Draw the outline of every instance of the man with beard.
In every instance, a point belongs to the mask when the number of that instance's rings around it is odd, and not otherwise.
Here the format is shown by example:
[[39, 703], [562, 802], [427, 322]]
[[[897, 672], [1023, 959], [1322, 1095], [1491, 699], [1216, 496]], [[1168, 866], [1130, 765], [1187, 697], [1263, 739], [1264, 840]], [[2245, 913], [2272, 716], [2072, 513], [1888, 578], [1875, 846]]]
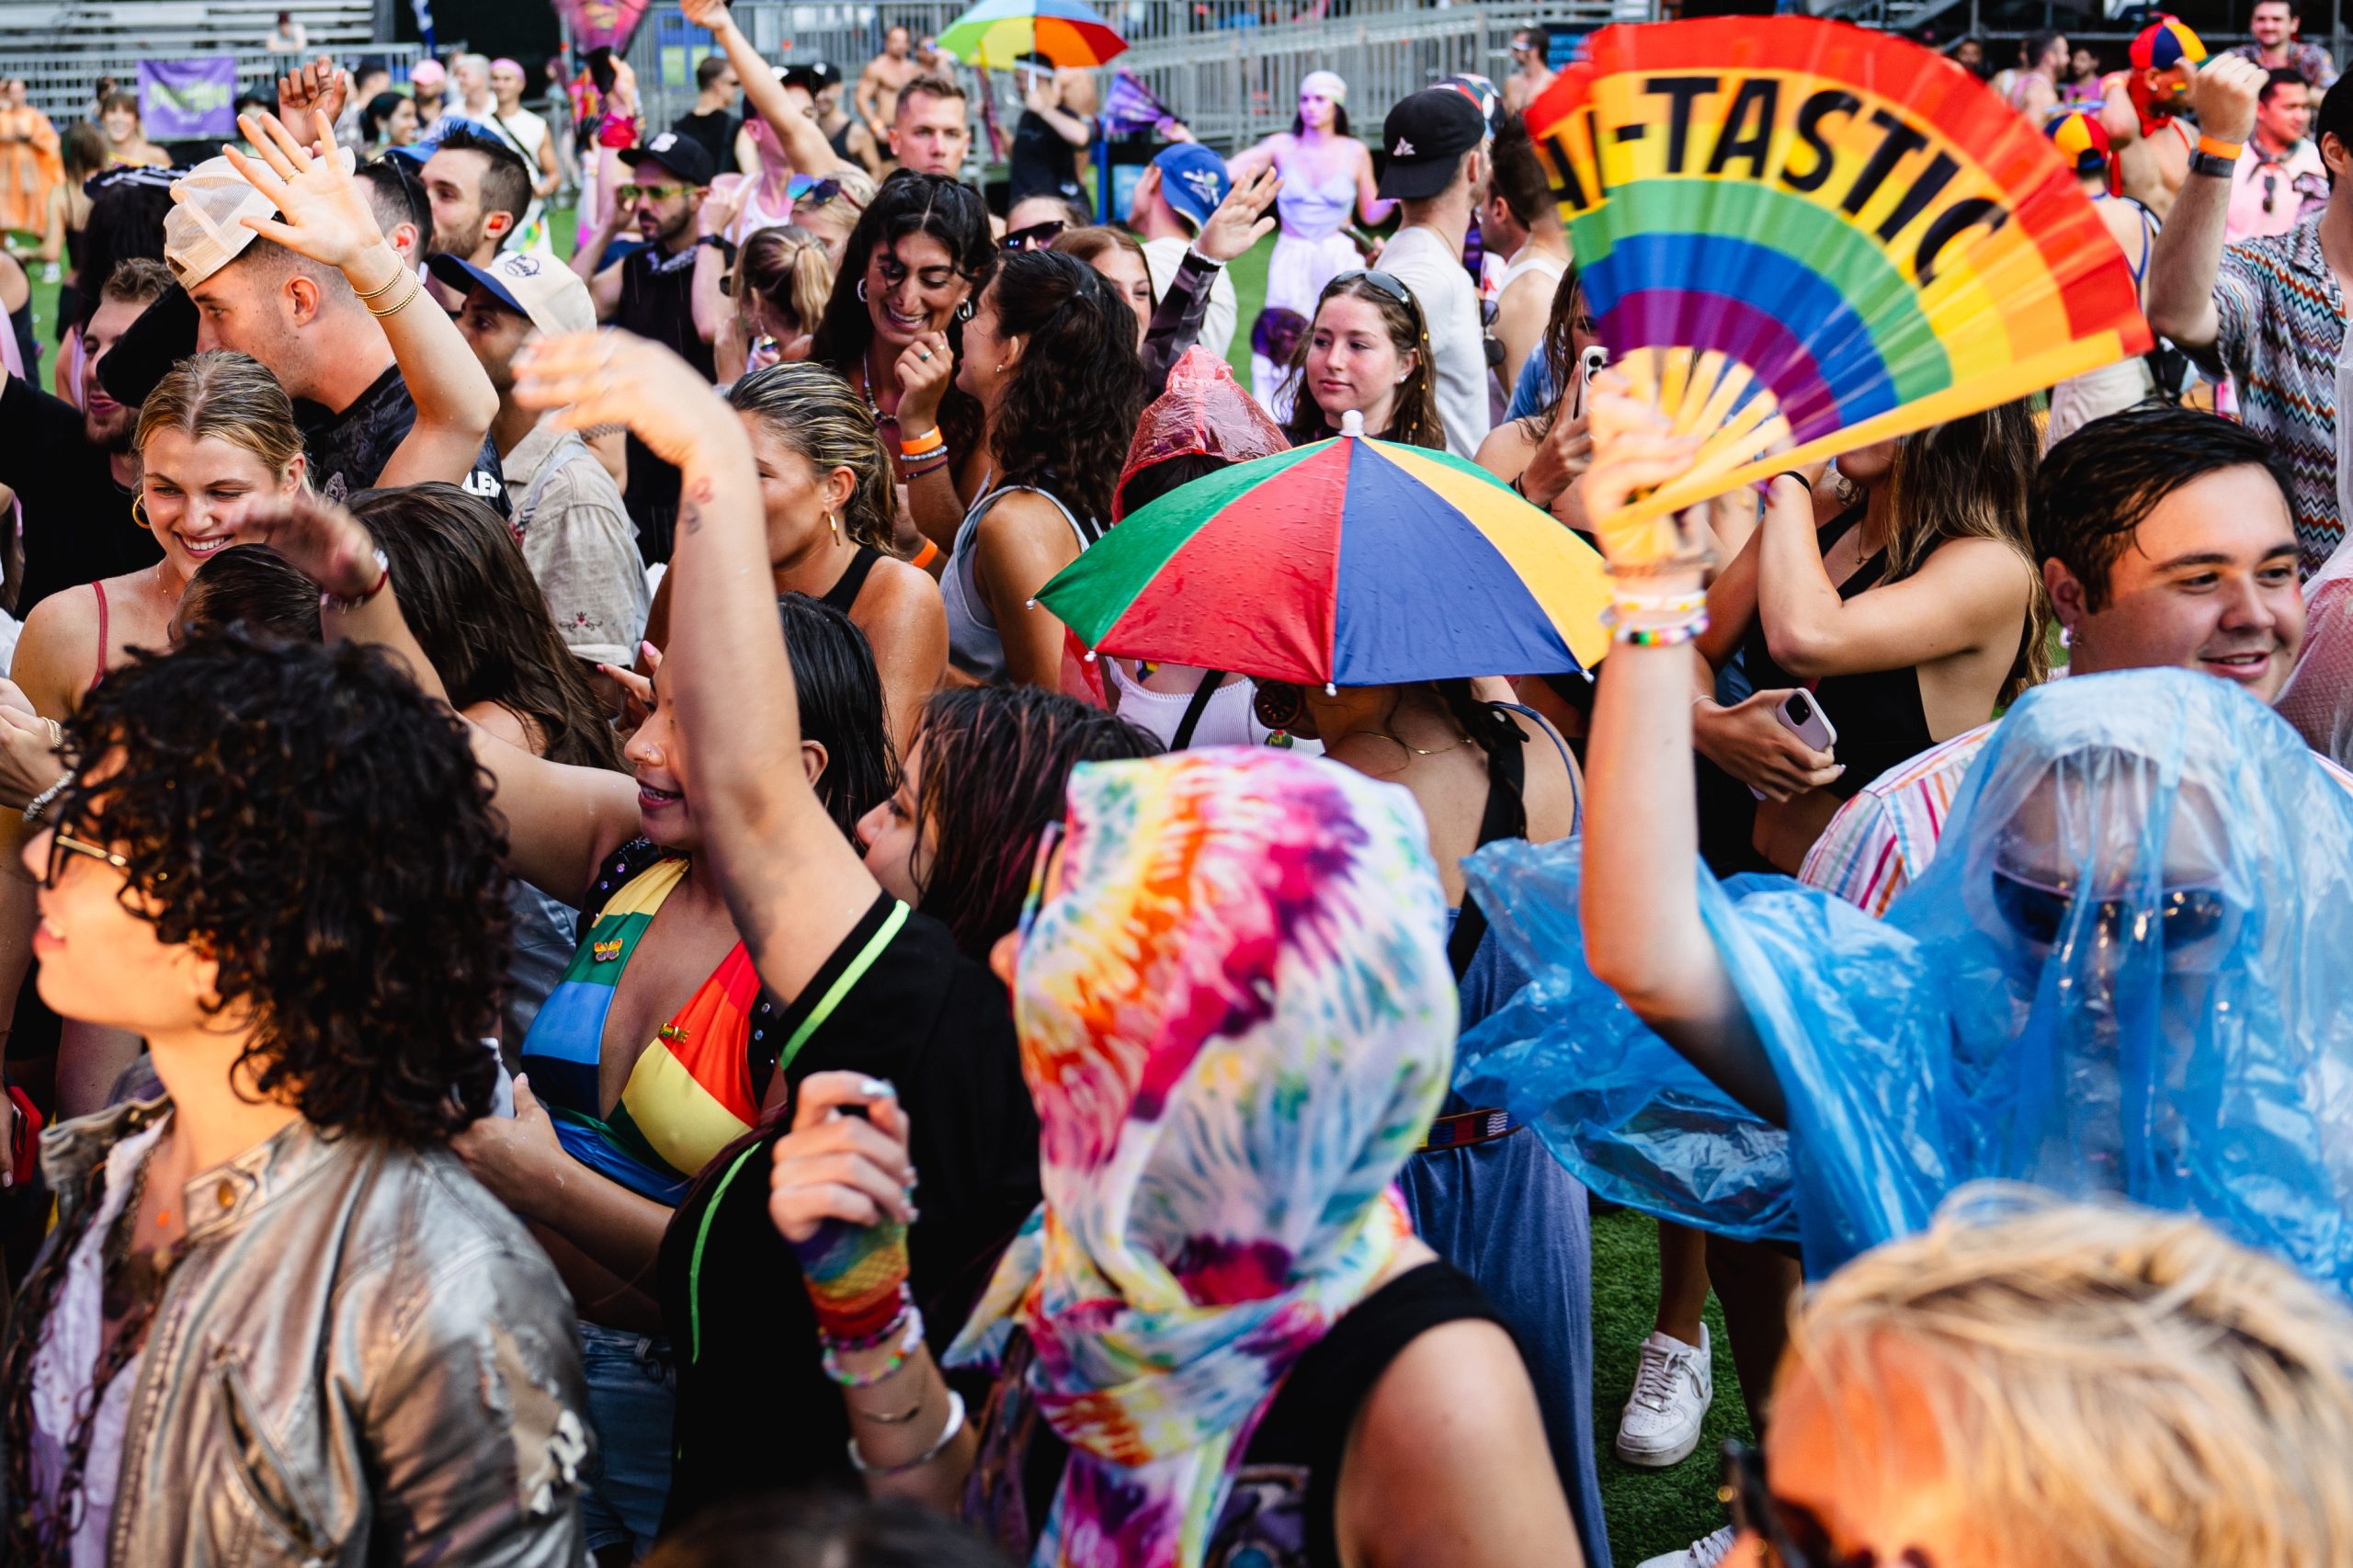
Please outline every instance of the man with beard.
[[[667, 130], [642, 146], [623, 150], [618, 156], [633, 172], [634, 182], [619, 187], [611, 214], [595, 242], [579, 249], [570, 265], [590, 286], [598, 319], [661, 344], [684, 357], [707, 379], [716, 376], [710, 333], [716, 323], [699, 323], [693, 305], [696, 278], [702, 267], [722, 272], [733, 260], [733, 249], [719, 233], [698, 234], [698, 214], [715, 172], [709, 153], [698, 141]], [[658, 459], [632, 435], [629, 439], [626, 500], [647, 562], [667, 561], [678, 503], [678, 472]], [[598, 272], [595, 267], [624, 214], [632, 220], [645, 245]]]
[[99, 306], [83, 330], [82, 409], [0, 371], [0, 482], [14, 489], [22, 506], [25, 565], [16, 612], [20, 618], [48, 596], [70, 587], [136, 570], [161, 559], [153, 536], [135, 526], [131, 514], [138, 465], [130, 445], [138, 410], [111, 400], [97, 381], [97, 362], [149, 305], [174, 287], [165, 265], [143, 256], [122, 262], [102, 286]]
[[433, 254], [452, 256], [479, 267], [488, 267], [531, 206], [533, 184], [529, 168], [510, 145], [487, 133], [459, 125], [442, 134], [422, 171], [422, 180], [431, 206], [435, 238]]

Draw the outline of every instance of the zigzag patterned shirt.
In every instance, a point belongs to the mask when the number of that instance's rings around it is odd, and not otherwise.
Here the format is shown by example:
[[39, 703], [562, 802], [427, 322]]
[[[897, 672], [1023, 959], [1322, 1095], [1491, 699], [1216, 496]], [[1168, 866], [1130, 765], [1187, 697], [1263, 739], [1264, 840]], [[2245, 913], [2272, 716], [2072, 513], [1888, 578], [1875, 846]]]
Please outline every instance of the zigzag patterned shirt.
[[2335, 277], [2322, 253], [2316, 217], [2282, 234], [2250, 239], [2224, 249], [2212, 295], [2220, 324], [2214, 353], [2234, 380], [2242, 422], [2274, 447], [2290, 471], [2302, 577], [2318, 572], [2344, 538], [2336, 492], [2336, 365], [2345, 334], [2344, 306]]

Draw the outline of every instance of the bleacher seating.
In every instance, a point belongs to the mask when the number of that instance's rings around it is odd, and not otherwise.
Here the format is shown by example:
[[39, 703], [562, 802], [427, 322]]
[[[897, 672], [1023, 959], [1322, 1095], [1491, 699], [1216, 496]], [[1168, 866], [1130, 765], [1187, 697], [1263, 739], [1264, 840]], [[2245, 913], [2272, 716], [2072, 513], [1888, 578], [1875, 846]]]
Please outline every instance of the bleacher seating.
[[372, 0], [306, 0], [290, 6], [278, 0], [58, 0], [51, 5], [13, 0], [0, 6], [0, 52], [32, 47], [69, 54], [104, 54], [126, 51], [188, 53], [258, 51], [271, 32], [277, 12], [288, 8], [305, 26], [309, 45], [340, 52], [374, 37], [375, 11]]

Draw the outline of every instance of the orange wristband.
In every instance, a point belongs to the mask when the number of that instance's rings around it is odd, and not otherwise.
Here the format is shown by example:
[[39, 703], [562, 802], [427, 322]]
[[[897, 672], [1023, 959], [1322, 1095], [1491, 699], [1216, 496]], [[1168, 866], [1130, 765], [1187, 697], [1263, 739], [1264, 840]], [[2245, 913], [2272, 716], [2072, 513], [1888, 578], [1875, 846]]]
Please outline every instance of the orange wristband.
[[911, 440], [901, 442], [900, 450], [903, 457], [910, 459], [920, 458], [938, 449], [945, 445], [944, 430], [936, 426], [932, 430]]
[[2197, 143], [2197, 151], [2202, 153], [2228, 160], [2235, 161], [2243, 151], [2244, 143], [2224, 142], [2201, 133]]
[[926, 538], [923, 547], [909, 563], [915, 567], [927, 570], [931, 563], [938, 559], [940, 553], [939, 549], [934, 541]]

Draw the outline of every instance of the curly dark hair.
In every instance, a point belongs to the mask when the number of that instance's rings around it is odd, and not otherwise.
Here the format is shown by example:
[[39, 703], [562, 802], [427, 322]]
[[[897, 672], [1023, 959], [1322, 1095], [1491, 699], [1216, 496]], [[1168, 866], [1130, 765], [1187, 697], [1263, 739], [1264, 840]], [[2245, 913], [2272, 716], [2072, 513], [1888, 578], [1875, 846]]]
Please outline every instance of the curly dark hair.
[[488, 1111], [499, 1062], [483, 1042], [496, 1017], [509, 946], [502, 829], [461, 723], [418, 691], [398, 663], [374, 648], [257, 639], [233, 630], [201, 633], [167, 656], [141, 652], [93, 688], [63, 727], [68, 753], [85, 760], [55, 804], [53, 824], [128, 858], [124, 905], [153, 923], [164, 943], [197, 945], [217, 960], [219, 1004], [250, 1003], [256, 1024], [239, 1062], [261, 1094], [285, 1097], [312, 1126], [418, 1145], [440, 1144]]
[[1038, 840], [1047, 824], [1063, 817], [1068, 775], [1080, 762], [1131, 759], [1159, 755], [1165, 749], [1155, 735], [1074, 699], [1035, 687], [964, 688], [937, 693], [927, 704], [915, 741], [924, 752], [915, 816], [929, 841], [930, 856], [918, 892], [918, 908], [949, 926], [962, 951], [980, 959], [1017, 922]]
[[992, 438], [998, 483], [1030, 486], [1052, 493], [1083, 517], [1100, 520], [1110, 517], [1112, 495], [1144, 403], [1145, 384], [1131, 311], [1092, 266], [1052, 249], [1008, 253], [990, 285], [1000, 336], [1025, 338], [1025, 348], [1003, 394]]
[[[813, 332], [810, 358], [856, 383], [874, 331], [869, 303], [858, 294], [874, 252], [916, 234], [927, 234], [945, 247], [956, 269], [978, 294], [998, 256], [983, 199], [969, 187], [946, 177], [900, 169], [884, 180], [851, 231], [828, 302]], [[938, 420], [950, 449], [961, 460], [981, 438], [984, 418], [976, 399], [951, 384], [941, 403]], [[947, 328], [950, 348], [961, 358], [961, 311]]]
[[364, 492], [350, 500], [350, 509], [384, 549], [404, 617], [448, 691], [452, 706], [461, 710], [487, 701], [520, 716], [541, 741], [541, 755], [555, 762], [627, 771], [618, 738], [577, 658], [566, 647], [510, 528], [485, 502], [452, 484], [436, 482]]

